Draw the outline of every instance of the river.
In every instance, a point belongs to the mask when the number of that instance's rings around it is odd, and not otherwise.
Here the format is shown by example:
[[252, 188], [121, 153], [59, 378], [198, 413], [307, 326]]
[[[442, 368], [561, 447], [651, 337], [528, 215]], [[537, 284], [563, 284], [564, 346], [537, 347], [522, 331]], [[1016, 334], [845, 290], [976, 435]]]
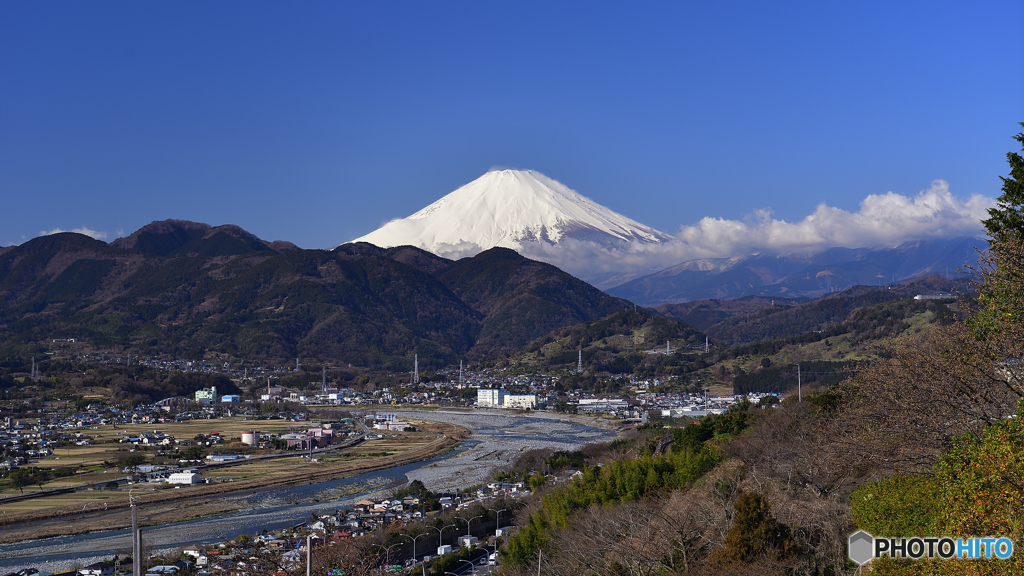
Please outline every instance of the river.
[[[388, 411], [404, 419], [418, 419], [457, 424], [473, 431], [473, 435], [453, 452], [418, 462], [321, 483], [253, 491], [225, 496], [242, 509], [230, 514], [144, 528], [143, 543], [149, 550], [170, 550], [191, 544], [208, 543], [232, 539], [242, 534], [254, 534], [286, 528], [307, 520], [312, 513], [340, 510], [375, 492], [394, 480], [418, 479], [434, 490], [451, 490], [487, 481], [495, 468], [506, 465], [527, 449], [546, 448], [557, 450], [574, 450], [588, 443], [609, 441], [615, 435], [605, 430], [543, 415], [520, 416], [496, 411], [453, 412]], [[0, 567], [6, 573], [33, 566], [42, 571], [56, 571], [130, 553], [130, 530], [125, 529], [4, 544], [0, 544]], [[358, 486], [366, 489], [352, 493]]]

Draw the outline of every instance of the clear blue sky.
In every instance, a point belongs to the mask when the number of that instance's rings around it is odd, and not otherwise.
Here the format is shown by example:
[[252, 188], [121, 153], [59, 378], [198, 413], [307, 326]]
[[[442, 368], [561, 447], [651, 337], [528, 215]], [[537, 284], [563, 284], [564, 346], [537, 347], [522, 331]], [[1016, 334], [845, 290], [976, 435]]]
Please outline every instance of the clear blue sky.
[[268, 240], [286, 239], [308, 248], [330, 247], [368, 232], [391, 218], [406, 216], [495, 166], [535, 169], [634, 219], [671, 233], [706, 216], [740, 218], [757, 208], [772, 207], [777, 218], [800, 219], [821, 202], [851, 210], [869, 193], [915, 194], [941, 177], [955, 194], [996, 196], [1024, 111], [1024, 5], [1020, 2], [773, 2], [563, 3], [541, 2], [3, 2], [0, 15], [0, 245], [23, 242], [45, 230], [84, 227], [108, 233], [107, 241], [156, 219], [175, 218], [241, 226]]

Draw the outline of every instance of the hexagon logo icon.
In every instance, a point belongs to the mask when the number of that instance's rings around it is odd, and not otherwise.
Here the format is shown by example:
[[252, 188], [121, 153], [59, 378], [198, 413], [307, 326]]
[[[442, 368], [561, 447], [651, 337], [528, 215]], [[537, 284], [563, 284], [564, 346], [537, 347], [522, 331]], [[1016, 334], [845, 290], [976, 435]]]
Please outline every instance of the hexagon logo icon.
[[859, 565], [862, 565], [870, 561], [873, 557], [873, 536], [862, 530], [860, 530], [850, 535], [848, 543], [848, 552], [849, 558]]

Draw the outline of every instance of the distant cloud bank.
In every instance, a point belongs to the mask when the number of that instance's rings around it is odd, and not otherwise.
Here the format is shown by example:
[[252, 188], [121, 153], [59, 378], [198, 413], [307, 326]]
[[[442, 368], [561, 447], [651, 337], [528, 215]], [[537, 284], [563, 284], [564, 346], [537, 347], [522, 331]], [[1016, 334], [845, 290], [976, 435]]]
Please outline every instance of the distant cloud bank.
[[772, 218], [770, 210], [760, 210], [744, 221], [705, 217], [693, 226], [681, 226], [677, 237], [687, 245], [694, 257], [725, 256], [755, 252], [786, 252], [821, 249], [838, 246], [857, 247], [874, 247], [891, 246], [904, 241], [927, 238], [946, 238], [979, 234], [984, 231], [980, 221], [988, 217], [987, 210], [995, 205], [995, 199], [975, 194], [964, 200], [950, 193], [948, 182], [936, 179], [929, 188], [912, 197], [891, 192], [869, 195], [861, 202], [859, 212], [849, 212], [823, 203], [801, 221], [792, 223]]
[[557, 246], [540, 243], [524, 246], [524, 255], [554, 264], [601, 287], [608, 287], [627, 279], [673, 266], [686, 261], [703, 258], [728, 257], [758, 253], [779, 254], [820, 251], [834, 247], [891, 247], [912, 240], [982, 235], [984, 231], [981, 220], [988, 217], [987, 209], [996, 205], [995, 199], [976, 194], [965, 199], [952, 195], [946, 181], [936, 179], [928, 189], [912, 197], [891, 192], [869, 195], [860, 204], [859, 211], [851, 212], [822, 203], [809, 215], [796, 223], [774, 218], [770, 209], [758, 210], [742, 220], [705, 217], [693, 225], [682, 225], [676, 235], [677, 242], [654, 244], [633, 243], [627, 246], [601, 246], [578, 240], [561, 241]]
[[86, 235], [98, 240], [105, 240], [108, 236], [107, 232], [93, 230], [84, 226], [70, 230], [67, 230], [59, 228], [55, 228], [48, 231], [40, 231], [41, 236], [57, 234], [58, 233], [71, 232]]

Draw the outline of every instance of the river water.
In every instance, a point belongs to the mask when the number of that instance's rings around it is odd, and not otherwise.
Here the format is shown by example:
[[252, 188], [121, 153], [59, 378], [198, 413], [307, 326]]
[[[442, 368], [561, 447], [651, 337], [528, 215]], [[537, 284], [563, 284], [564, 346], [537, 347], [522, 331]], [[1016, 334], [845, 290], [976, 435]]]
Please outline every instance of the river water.
[[[312, 513], [333, 511], [345, 508], [394, 481], [420, 479], [432, 490], [452, 490], [486, 481], [496, 468], [506, 465], [527, 449], [546, 448], [557, 450], [574, 450], [588, 443], [608, 441], [615, 435], [602, 429], [539, 415], [527, 416], [510, 415], [496, 411], [454, 412], [391, 412], [404, 419], [417, 419], [457, 424], [473, 430], [473, 435], [453, 452], [418, 462], [322, 483], [254, 491], [224, 497], [242, 509], [230, 514], [144, 528], [142, 532], [144, 544], [149, 550], [168, 550], [196, 544], [230, 540], [242, 534], [254, 534], [286, 528], [307, 520]], [[44, 571], [56, 571], [130, 553], [130, 529], [0, 544], [0, 567], [4, 573], [31, 567]]]

